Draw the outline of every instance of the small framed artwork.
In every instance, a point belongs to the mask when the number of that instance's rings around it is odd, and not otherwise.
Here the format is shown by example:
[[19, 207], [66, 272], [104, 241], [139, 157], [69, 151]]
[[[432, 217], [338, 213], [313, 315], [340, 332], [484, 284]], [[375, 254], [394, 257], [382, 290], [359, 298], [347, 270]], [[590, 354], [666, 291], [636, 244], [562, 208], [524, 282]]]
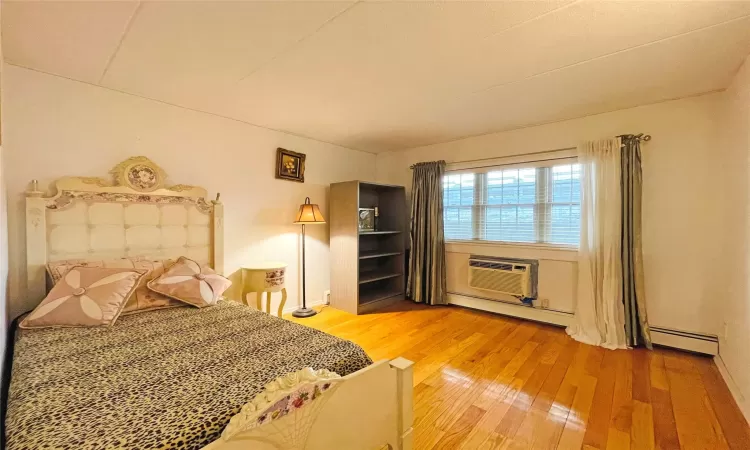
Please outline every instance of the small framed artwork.
[[305, 159], [306, 155], [281, 148], [277, 148], [276, 178], [290, 180], [300, 182], [304, 182]]
[[359, 208], [359, 212], [358, 225], [359, 232], [370, 232], [375, 231], [375, 208]]

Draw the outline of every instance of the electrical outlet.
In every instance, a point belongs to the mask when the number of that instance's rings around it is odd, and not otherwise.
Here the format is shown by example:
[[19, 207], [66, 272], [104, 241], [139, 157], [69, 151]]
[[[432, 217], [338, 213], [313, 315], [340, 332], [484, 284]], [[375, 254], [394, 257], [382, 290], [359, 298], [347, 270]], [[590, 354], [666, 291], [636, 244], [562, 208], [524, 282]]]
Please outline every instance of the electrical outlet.
[[326, 305], [330, 305], [330, 298], [331, 294], [330, 290], [327, 290], [323, 292], [323, 303]]
[[549, 309], [549, 299], [544, 298], [546, 299], [541, 299], [541, 308], [544, 309]]

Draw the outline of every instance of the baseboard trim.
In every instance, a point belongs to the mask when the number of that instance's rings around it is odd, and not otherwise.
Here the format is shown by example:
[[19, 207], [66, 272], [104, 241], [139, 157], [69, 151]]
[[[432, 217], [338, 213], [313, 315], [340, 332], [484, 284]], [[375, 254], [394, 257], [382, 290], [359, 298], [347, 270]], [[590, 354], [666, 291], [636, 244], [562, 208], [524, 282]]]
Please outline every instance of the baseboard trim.
[[714, 336], [681, 331], [658, 327], [651, 327], [651, 335], [653, 344], [709, 355], [713, 356], [718, 355], [718, 338]]
[[734, 380], [720, 355], [714, 356], [714, 361], [722, 378], [727, 386], [732, 396], [740, 409], [746, 420], [750, 425], [750, 402], [748, 402], [742, 393], [741, 390]]
[[497, 301], [488, 300], [477, 297], [448, 293], [448, 304], [455, 305], [490, 312], [513, 317], [565, 327], [569, 326], [572, 322], [574, 314], [536, 308]]

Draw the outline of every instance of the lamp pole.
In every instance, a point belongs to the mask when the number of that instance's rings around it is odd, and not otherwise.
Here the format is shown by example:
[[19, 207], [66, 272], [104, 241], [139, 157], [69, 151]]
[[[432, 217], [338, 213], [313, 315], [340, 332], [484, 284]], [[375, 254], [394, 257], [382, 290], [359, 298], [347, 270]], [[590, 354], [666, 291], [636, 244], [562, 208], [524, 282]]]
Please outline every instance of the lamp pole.
[[303, 309], [305, 310], [307, 309], [306, 304], [306, 283], [305, 279], [306, 269], [305, 263], [306, 265], [305, 244], [305, 224], [302, 224], [302, 289]]

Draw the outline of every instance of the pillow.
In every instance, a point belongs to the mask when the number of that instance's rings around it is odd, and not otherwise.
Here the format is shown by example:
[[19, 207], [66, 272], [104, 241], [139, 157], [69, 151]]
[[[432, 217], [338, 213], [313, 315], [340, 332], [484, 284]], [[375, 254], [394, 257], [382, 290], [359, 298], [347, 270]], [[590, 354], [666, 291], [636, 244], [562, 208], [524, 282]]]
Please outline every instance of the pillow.
[[77, 266], [70, 269], [61, 280], [55, 285], [47, 296], [19, 325], [22, 328], [110, 326], [116, 321], [129, 298], [134, 292], [145, 272], [140, 270], [132, 269], [87, 267]]
[[222, 293], [232, 285], [231, 281], [216, 273], [210, 268], [206, 266], [201, 267], [198, 263], [185, 257], [180, 257], [175, 264], [168, 269], [163, 275], [147, 283], [148, 288], [155, 292], [181, 301], [197, 307], [202, 307], [215, 305]]
[[164, 274], [165, 270], [176, 263], [172, 260], [141, 260], [133, 263], [133, 268], [147, 271], [145, 275], [139, 283], [135, 291], [126, 304], [123, 310], [122, 314], [127, 315], [135, 313], [175, 307], [186, 307], [185, 303], [152, 291], [148, 289], [147, 283], [156, 278]]
[[105, 260], [94, 260], [74, 259], [51, 262], [46, 265], [47, 271], [52, 281], [52, 285], [57, 284], [70, 268], [77, 266], [108, 268], [125, 268], [147, 270], [146, 276], [141, 281], [134, 295], [130, 297], [121, 314], [125, 315], [171, 307], [186, 306], [184, 303], [151, 291], [146, 286], [147, 282], [163, 274], [166, 267], [173, 265], [174, 260], [149, 260], [141, 256], [130, 256], [121, 258]]
[[62, 260], [50, 262], [46, 264], [47, 272], [52, 282], [52, 286], [58, 283], [63, 276], [73, 267], [77, 266], [92, 267], [125, 268], [135, 268], [134, 263], [141, 260], [141, 257], [136, 256], [134, 257], [127, 257], [105, 260], [96, 260], [74, 259]]

